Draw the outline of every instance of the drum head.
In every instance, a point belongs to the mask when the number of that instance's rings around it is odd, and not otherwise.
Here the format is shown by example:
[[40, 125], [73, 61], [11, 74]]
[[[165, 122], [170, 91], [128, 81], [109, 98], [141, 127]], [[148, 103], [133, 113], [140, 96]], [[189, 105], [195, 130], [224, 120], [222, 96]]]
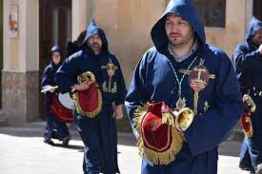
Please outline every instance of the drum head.
[[74, 103], [72, 98], [71, 98], [69, 93], [65, 93], [63, 94], [59, 93], [58, 98], [59, 102], [66, 108], [72, 110], [74, 109]]

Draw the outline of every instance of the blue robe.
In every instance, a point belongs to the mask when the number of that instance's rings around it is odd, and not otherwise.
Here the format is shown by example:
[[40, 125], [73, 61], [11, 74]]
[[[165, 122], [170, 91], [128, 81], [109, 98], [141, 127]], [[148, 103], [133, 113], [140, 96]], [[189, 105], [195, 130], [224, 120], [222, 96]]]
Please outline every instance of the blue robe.
[[233, 57], [234, 62], [238, 76], [241, 86], [242, 93], [244, 94], [248, 93], [252, 98], [256, 104], [256, 110], [254, 114], [253, 114], [251, 118], [254, 131], [254, 135], [250, 138], [245, 138], [241, 148], [240, 158], [240, 168], [245, 169], [252, 171], [256, 169], [257, 164], [262, 163], [262, 116], [261, 118], [262, 112], [262, 81], [261, 77], [262, 71], [262, 56], [258, 50], [258, 45], [256, 45], [252, 42], [252, 38], [253, 38], [256, 31], [262, 29], [262, 22], [255, 18], [253, 18], [250, 22], [247, 32], [246, 37], [246, 42], [238, 44], [234, 52]]
[[[100, 172], [107, 174], [119, 173], [117, 161], [117, 138], [116, 121], [113, 115], [113, 109], [112, 104], [118, 105], [124, 103], [126, 93], [126, 89], [124, 80], [119, 63], [116, 57], [108, 51], [107, 41], [104, 32], [93, 23], [92, 23], [87, 28], [86, 37], [83, 42], [83, 45], [85, 45], [88, 38], [94, 34], [98, 34], [102, 40], [102, 51], [99, 55], [95, 55], [89, 47], [85, 46], [82, 46], [82, 50], [74, 54], [67, 59], [58, 71], [56, 75], [56, 79], [62, 92], [70, 92], [72, 86], [77, 83], [77, 76], [86, 71], [91, 71], [95, 76], [102, 93], [102, 111], [94, 118], [89, 118], [80, 114], [75, 111], [76, 124], [78, 125], [78, 130], [85, 145], [85, 150], [83, 168], [85, 174], [97, 174]], [[109, 76], [106, 67], [107, 63], [113, 63], [117, 68], [111, 79]]]
[[[226, 54], [221, 50], [205, 43], [205, 38], [204, 27], [199, 20], [194, 8], [189, 1], [177, 0], [171, 0], [166, 10], [162, 16], [152, 29], [151, 34], [154, 46], [146, 52], [136, 67], [134, 73], [126, 99], [126, 105], [131, 123], [134, 128], [134, 112], [140, 104], [142, 105], [149, 101], [164, 101], [170, 108], [175, 108], [178, 97], [178, 84], [176, 81], [174, 69], [177, 73], [180, 80], [183, 74], [178, 72], [181, 69], [186, 69], [193, 62], [192, 68], [199, 64], [200, 60], [204, 60], [204, 65], [210, 73], [214, 74], [216, 78], [209, 81], [207, 87], [199, 93], [198, 109], [198, 113], [189, 129], [184, 132], [185, 140], [182, 149], [177, 155], [173, 161], [167, 165], [155, 165], [143, 158], [141, 170], [142, 174], [217, 174], [218, 145], [223, 141], [239, 119], [242, 109], [239, 84], [236, 78], [234, 70], [230, 60]], [[189, 57], [180, 63], [175, 61], [174, 57], [168, 52], [168, 39], [165, 32], [165, 18], [168, 13], [176, 13], [191, 24], [196, 35], [198, 45], [198, 49]], [[187, 106], [193, 109], [193, 92], [188, 83], [188, 76], [186, 76], [182, 83], [182, 97], [186, 98]]]
[[[48, 92], [44, 95], [44, 105], [45, 113], [47, 118], [47, 122], [44, 134], [44, 138], [47, 140], [49, 140], [52, 138], [62, 140], [67, 137], [69, 137], [69, 132], [67, 127], [65, 123], [59, 120], [55, 117], [51, 111], [51, 104], [53, 95], [55, 95], [54, 93]], [[42, 75], [41, 85], [42, 87], [47, 85], [56, 86], [56, 83], [54, 79], [55, 78], [55, 74], [57, 70], [61, 64], [55, 65], [54, 63], [50, 62], [46, 67]]]

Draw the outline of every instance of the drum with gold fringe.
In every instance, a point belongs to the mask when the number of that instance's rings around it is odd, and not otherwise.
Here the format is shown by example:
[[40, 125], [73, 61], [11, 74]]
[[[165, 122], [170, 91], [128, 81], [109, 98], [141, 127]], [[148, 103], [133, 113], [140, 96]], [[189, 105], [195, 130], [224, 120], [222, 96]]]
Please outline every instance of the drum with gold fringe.
[[[178, 131], [176, 127], [170, 124], [166, 124], [163, 120], [163, 113], [161, 109], [164, 103], [160, 102], [158, 103], [152, 103], [148, 104], [143, 107], [138, 108], [135, 114], [136, 116], [135, 120], [140, 136], [138, 142], [139, 151], [141, 156], [151, 162], [155, 165], [167, 165], [171, 162], [175, 160], [176, 154], [178, 154], [183, 146], [184, 138], [182, 132]], [[168, 113], [171, 114], [173, 113]]]
[[98, 85], [96, 81], [95, 76], [92, 72], [88, 71], [87, 71], [78, 76], [78, 83], [89, 83], [89, 86], [87, 90], [80, 91], [76, 91], [73, 95], [73, 99], [75, 100], [76, 111], [82, 115], [82, 116], [86, 116], [90, 118], [94, 118], [100, 113], [102, 106], [102, 95]]

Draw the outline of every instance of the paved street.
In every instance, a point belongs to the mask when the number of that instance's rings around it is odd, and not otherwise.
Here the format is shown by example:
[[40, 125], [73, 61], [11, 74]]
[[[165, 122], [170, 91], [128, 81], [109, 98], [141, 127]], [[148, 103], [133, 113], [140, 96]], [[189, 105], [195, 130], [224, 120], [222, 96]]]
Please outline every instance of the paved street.
[[[70, 143], [70, 147], [66, 148], [59, 146], [50, 146], [42, 143], [42, 137], [41, 137], [44, 124], [42, 122], [38, 123], [34, 123], [22, 128], [0, 127], [0, 174], [59, 174], [82, 174], [83, 145], [75, 131], [73, 131], [73, 139]], [[119, 164], [122, 174], [139, 174], [140, 158], [139, 158], [137, 149], [134, 144], [135, 144], [134, 138], [130, 134], [122, 133], [119, 136]], [[238, 162], [239, 160], [238, 155], [240, 143], [233, 141], [223, 143], [220, 149], [219, 164], [219, 174], [247, 174], [247, 172], [240, 171], [238, 168]]]

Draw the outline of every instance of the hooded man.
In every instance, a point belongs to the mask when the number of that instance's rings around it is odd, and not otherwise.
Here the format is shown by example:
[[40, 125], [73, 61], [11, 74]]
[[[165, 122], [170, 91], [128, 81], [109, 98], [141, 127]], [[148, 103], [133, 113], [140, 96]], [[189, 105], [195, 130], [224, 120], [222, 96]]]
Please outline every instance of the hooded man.
[[[205, 34], [203, 25], [200, 21], [195, 8], [192, 4], [191, 0], [171, 0], [162, 16], [153, 27], [151, 31], [151, 37], [155, 46], [146, 52], [136, 67], [126, 99], [126, 105], [129, 115], [132, 127], [135, 128], [139, 127], [138, 131], [134, 131], [139, 140], [140, 152], [142, 156], [141, 174], [217, 174], [218, 146], [228, 135], [230, 131], [239, 119], [242, 112], [240, 92], [239, 84], [235, 76], [234, 69], [228, 56], [221, 50], [206, 44]], [[193, 108], [195, 113], [192, 124], [186, 130], [183, 124], [179, 124], [180, 121], [178, 116], [191, 116]], [[147, 114], [139, 115], [142, 106], [149, 101], [150, 105], [144, 108], [149, 108]], [[162, 106], [154, 109], [154, 103], [160, 102]], [[164, 132], [166, 129], [172, 130], [171, 136], [169, 131]], [[177, 123], [174, 130], [173, 122]], [[177, 110], [183, 113], [176, 114]], [[162, 118], [158, 116], [162, 112]], [[171, 121], [167, 121], [165, 118], [171, 119]], [[172, 118], [169, 115], [176, 116]], [[171, 124], [172, 129], [169, 128]]]
[[44, 88], [48, 86], [51, 87], [48, 91], [44, 93], [45, 107], [45, 111], [47, 118], [47, 122], [44, 134], [44, 141], [45, 143], [53, 145], [55, 143], [51, 140], [54, 139], [58, 139], [62, 141], [63, 145], [67, 146], [69, 142], [70, 138], [70, 134], [67, 126], [65, 122], [63, 122], [55, 117], [54, 113], [51, 110], [52, 100], [55, 94], [56, 85], [55, 78], [55, 74], [58, 69], [61, 65], [63, 60], [62, 59], [62, 51], [59, 47], [58, 45], [55, 45], [51, 48], [50, 53], [50, 62], [45, 68], [42, 76], [41, 83], [42, 88]]
[[56, 79], [62, 92], [71, 92], [76, 103], [75, 116], [76, 123], [78, 126], [78, 130], [85, 146], [85, 150], [83, 168], [85, 174], [97, 174], [101, 173], [108, 174], [114, 174], [119, 172], [117, 161], [117, 142], [116, 119], [121, 119], [123, 116], [122, 106], [126, 94], [126, 90], [124, 80], [119, 63], [115, 56], [110, 53], [108, 49], [108, 43], [104, 31], [96, 25], [95, 21], [91, 21], [86, 30], [84, 39], [82, 43], [81, 50], [70, 56], [64, 63], [58, 71], [56, 75]]
[[[245, 138], [242, 145], [241, 149], [240, 160], [240, 168], [248, 170], [253, 174], [257, 170], [257, 166], [262, 163], [262, 116], [261, 118], [262, 110], [262, 78], [261, 80], [262, 69], [262, 21], [257, 19], [253, 17], [250, 22], [247, 32], [246, 37], [246, 42], [238, 44], [233, 55], [234, 62], [240, 83], [241, 87], [242, 94], [248, 94], [254, 101], [256, 105], [256, 111], [252, 114], [251, 119], [251, 123], [253, 130], [253, 135]], [[262, 165], [260, 168], [262, 174]]]

